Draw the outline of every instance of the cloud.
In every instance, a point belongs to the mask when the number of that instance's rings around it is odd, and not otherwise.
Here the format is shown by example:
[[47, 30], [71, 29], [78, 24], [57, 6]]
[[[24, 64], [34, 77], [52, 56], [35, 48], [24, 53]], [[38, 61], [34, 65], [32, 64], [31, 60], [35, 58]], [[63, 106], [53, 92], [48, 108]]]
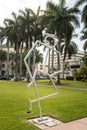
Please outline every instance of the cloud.
[[[37, 9], [40, 4], [41, 8], [41, 9], [45, 9], [46, 4], [48, 0], [0, 0], [0, 26], [4, 25], [3, 24], [3, 20], [6, 18], [11, 18], [11, 14], [13, 11], [17, 13], [19, 9], [25, 10], [24, 9], [25, 7], [33, 9], [33, 10], [37, 10]], [[76, 1], [77, 0], [66, 0], [68, 6], [71, 7], [73, 6]], [[53, 0], [53, 2], [58, 3], [58, 0]], [[78, 44], [80, 42], [79, 40]]]
[[[8, 1], [4, 0], [0, 0], [0, 25], [2, 25], [4, 18], [8, 18], [11, 17], [11, 14], [13, 11], [17, 13], [19, 9], [25, 10], [24, 9], [25, 7], [30, 8], [34, 10], [38, 10], [37, 9], [40, 4], [41, 8], [41, 9], [45, 9], [46, 4], [48, 0], [6, 0]], [[69, 6], [73, 5], [73, 3], [77, 0], [70, 1], [72, 0], [66, 0], [66, 1], [68, 5]], [[53, 0], [53, 2], [58, 3], [58, 0]]]

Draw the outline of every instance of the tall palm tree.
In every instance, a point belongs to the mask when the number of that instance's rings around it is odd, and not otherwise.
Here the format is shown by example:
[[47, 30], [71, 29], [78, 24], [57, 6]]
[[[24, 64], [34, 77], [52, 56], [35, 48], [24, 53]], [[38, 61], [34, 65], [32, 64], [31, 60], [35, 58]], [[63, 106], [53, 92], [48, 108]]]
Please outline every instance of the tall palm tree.
[[11, 70], [11, 76], [14, 77], [15, 66], [14, 62], [15, 64], [15, 59], [14, 61], [15, 57], [15, 53], [14, 52], [10, 52], [9, 57]]
[[83, 47], [84, 51], [86, 51], [87, 49], [87, 40], [86, 40]]
[[84, 23], [85, 26], [87, 26], [87, 0], [78, 0], [75, 5], [75, 7], [78, 7], [84, 4], [84, 6], [82, 10], [82, 18], [81, 18], [83, 23]]
[[81, 36], [81, 40], [85, 40], [83, 47], [84, 51], [86, 51], [87, 49], [87, 29], [83, 30], [82, 33], [84, 35]]
[[82, 21], [84, 24], [86, 28], [87, 26], [87, 6], [86, 4], [82, 12]]
[[75, 42], [71, 41], [69, 42], [64, 42], [66, 43], [62, 44], [61, 48], [61, 52], [63, 53], [63, 78], [64, 80], [64, 75], [65, 61], [66, 57], [68, 56], [68, 58], [71, 58], [72, 55], [77, 53], [77, 46]]
[[9, 28], [5, 22], [4, 23], [4, 27], [0, 27], [0, 33], [2, 35], [0, 35], [3, 43], [3, 40], [6, 40], [7, 52], [7, 79], [9, 79], [9, 50], [10, 36], [10, 32]]
[[23, 30], [25, 34], [26, 32], [27, 38], [28, 46], [27, 44], [28, 48], [28, 51], [30, 49], [31, 35], [32, 35], [33, 27], [32, 26], [34, 19], [32, 15], [33, 15], [33, 11], [31, 9], [25, 8], [24, 12], [23, 10], [19, 10], [20, 15], [19, 16], [20, 21], [22, 26], [24, 30]]
[[[24, 12], [23, 10], [19, 10], [20, 15], [19, 16], [19, 20], [21, 24], [22, 29], [23, 28], [22, 32], [23, 30], [23, 34], [26, 34], [25, 39], [26, 37], [26, 43], [28, 51], [30, 50], [32, 39], [32, 34], [33, 28], [32, 23], [33, 25], [34, 17], [31, 15], [33, 15], [33, 11], [31, 9], [25, 8]], [[30, 67], [30, 58], [28, 58], [28, 64]], [[29, 74], [28, 76], [28, 82], [29, 80]]]
[[86, 51], [87, 47], [87, 0], [78, 0], [75, 5], [76, 6], [78, 7], [84, 4], [82, 11], [82, 16], [81, 17], [83, 24], [84, 22], [84, 27], [82, 33], [84, 35], [81, 36], [81, 40], [85, 40], [83, 47], [84, 51]]
[[19, 51], [20, 49], [19, 53], [20, 57], [20, 70], [19, 68], [20, 72], [20, 80], [23, 75], [22, 74], [22, 69], [23, 57], [23, 48], [24, 50], [23, 45], [23, 40], [20, 45]]
[[[78, 17], [75, 15], [79, 13], [79, 9], [78, 9], [75, 7], [71, 8], [67, 8], [65, 4], [65, 0], [60, 0], [60, 3], [58, 4], [56, 4], [51, 1], [52, 2], [48, 1], [47, 3], [47, 7], [45, 13], [43, 17], [43, 22], [47, 27], [48, 29], [49, 27], [50, 32], [55, 33], [57, 36], [59, 40], [58, 44], [57, 45], [57, 50], [59, 50], [60, 52], [61, 48], [61, 42], [62, 38], [66, 38], [66, 39], [68, 38], [71, 39], [72, 31], [73, 33], [72, 29], [72, 25], [74, 27], [79, 26], [79, 24]], [[58, 77], [57, 83], [61, 82], [60, 81], [59, 78], [59, 74]], [[70, 35], [70, 38], [69, 37]]]
[[[34, 44], [36, 40], [38, 40], [42, 41], [42, 35], [43, 25], [42, 27], [40, 23], [41, 19], [41, 12], [40, 5], [35, 13], [34, 10], [32, 14], [32, 15], [34, 19], [32, 27], [33, 27], [32, 38], [33, 36], [33, 42]], [[34, 73], [35, 67], [35, 49], [34, 47], [33, 54], [33, 72], [31, 73]]]
[[11, 42], [14, 43], [15, 47], [16, 54], [15, 63], [16, 67], [15, 68], [15, 77], [17, 82], [18, 78], [18, 56], [19, 50], [20, 36], [20, 24], [18, 18], [14, 12], [12, 12], [13, 19], [7, 19], [7, 18], [3, 21], [8, 25], [10, 32]]
[[75, 7], [78, 7], [82, 5], [82, 4], [87, 2], [87, 0], [79, 0], [75, 3]]

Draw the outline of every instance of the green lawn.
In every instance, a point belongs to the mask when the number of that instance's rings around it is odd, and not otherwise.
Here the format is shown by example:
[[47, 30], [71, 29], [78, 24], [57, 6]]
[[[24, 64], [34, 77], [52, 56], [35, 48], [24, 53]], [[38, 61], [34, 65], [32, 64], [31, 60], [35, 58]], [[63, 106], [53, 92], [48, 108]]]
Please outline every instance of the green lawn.
[[[76, 81], [62, 80], [61, 81], [61, 86], [71, 87], [80, 88], [87, 88], [87, 82], [82, 82]], [[48, 80], [37, 80], [38, 85], [39, 84], [42, 84], [47, 85], [45, 84], [51, 85], [51, 82]], [[56, 84], [56, 81], [55, 82]]]
[[[27, 89], [27, 83], [20, 83], [10, 82], [0, 81], [0, 130], [37, 130], [39, 129], [35, 127], [28, 123], [27, 124], [27, 119], [37, 117], [39, 117], [39, 111], [38, 113], [37, 103], [33, 103], [33, 108], [32, 113], [28, 114], [25, 112], [29, 111], [28, 108], [29, 108], [28, 103], [28, 98], [34, 99], [35, 97], [33, 85], [30, 90], [29, 92]], [[43, 115], [48, 115], [58, 119], [61, 121], [66, 122], [84, 117], [86, 117], [87, 115], [87, 91], [74, 90], [63, 88], [59, 88], [59, 95], [42, 101], [41, 102], [42, 109]], [[39, 92], [39, 96], [43, 96], [51, 93], [55, 91], [54, 90], [52, 87], [53, 86], [40, 86], [39, 84], [38, 88]], [[44, 80], [43, 82], [45, 83]], [[79, 81], [78, 83], [80, 84]]]
[[66, 86], [70, 87], [68, 86], [79, 88], [87, 88], [87, 82], [85, 82], [73, 81], [63, 80], [61, 81], [62, 85]]

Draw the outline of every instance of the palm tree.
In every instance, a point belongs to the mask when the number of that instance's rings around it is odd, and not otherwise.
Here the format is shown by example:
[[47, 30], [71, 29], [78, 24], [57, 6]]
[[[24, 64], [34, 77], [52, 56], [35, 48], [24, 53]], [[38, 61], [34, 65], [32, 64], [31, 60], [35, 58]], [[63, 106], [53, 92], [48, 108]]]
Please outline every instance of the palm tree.
[[81, 17], [83, 24], [84, 22], [84, 27], [82, 33], [84, 34], [81, 36], [81, 40], [85, 40], [83, 48], [85, 52], [87, 48], [87, 0], [78, 0], [75, 5], [76, 6], [78, 7], [84, 4], [84, 6], [82, 12], [82, 17], [81, 15], [82, 19]]
[[87, 40], [86, 40], [83, 47], [84, 51], [86, 51], [87, 47]]
[[86, 29], [82, 31], [83, 35], [81, 36], [81, 40], [85, 40], [83, 47], [84, 51], [86, 51], [87, 47], [87, 29]]
[[7, 25], [9, 28], [11, 41], [15, 46], [16, 55], [15, 62], [16, 67], [15, 68], [15, 77], [17, 82], [18, 78], [18, 54], [19, 50], [20, 36], [20, 24], [18, 18], [14, 12], [12, 13], [13, 19], [7, 19], [7, 17], [4, 21]]
[[[75, 7], [68, 9], [65, 5], [65, 0], [60, 0], [60, 3], [58, 4], [56, 4], [51, 1], [52, 2], [48, 1], [47, 4], [47, 8], [43, 17], [43, 21], [42, 19], [43, 23], [47, 26], [47, 29], [48, 27], [50, 31], [48, 32], [54, 33], [56, 34], [59, 40], [58, 44], [57, 45], [57, 50], [59, 50], [60, 52], [61, 48], [61, 42], [62, 38], [66, 38], [66, 39], [68, 38], [71, 39], [71, 37], [73, 30], [72, 32], [72, 27], [75, 28], [73, 27], [79, 26], [78, 16], [77, 18], [76, 14], [79, 13], [79, 10]], [[57, 83], [60, 83], [59, 76], [58, 74], [58, 78]], [[70, 35], [70, 38], [69, 37]]]
[[28, 39], [27, 43], [28, 41], [28, 51], [30, 49], [29, 46], [30, 48], [31, 37], [33, 29], [32, 25], [34, 20], [33, 16], [31, 15], [33, 15], [33, 11], [31, 9], [25, 8], [24, 12], [23, 10], [19, 10], [20, 15], [19, 16], [20, 21], [23, 28], [24, 33], [26, 33], [27, 37], [27, 41]]
[[84, 3], [86, 3], [87, 0], [79, 0], [75, 3], [75, 7], [79, 7], [80, 6]]
[[62, 44], [61, 48], [61, 52], [64, 53], [63, 56], [63, 78], [64, 80], [64, 75], [65, 61], [66, 57], [68, 56], [68, 58], [71, 58], [72, 55], [77, 53], [77, 46], [75, 42], [71, 41], [67, 42], [66, 42]]
[[82, 12], [82, 21], [86, 27], [87, 25], [87, 0], [78, 0], [75, 5], [75, 7], [78, 7], [84, 4], [84, 6]]
[[[34, 17], [31, 15], [33, 15], [33, 11], [31, 9], [25, 8], [24, 12], [23, 10], [19, 10], [20, 15], [19, 16], [19, 20], [21, 24], [22, 29], [23, 28], [22, 32], [24, 32], [22, 33], [27, 35], [25, 35], [26, 41], [26, 43], [28, 51], [30, 50], [32, 39], [32, 34], [33, 28], [32, 23], [33, 25]], [[30, 58], [28, 58], [28, 64], [30, 67]], [[28, 74], [28, 79], [27, 79], [29, 82], [29, 76]]]
[[87, 0], [78, 0], [78, 3], [77, 1], [76, 6], [78, 6], [78, 7], [83, 4], [84, 4], [84, 6], [82, 12], [82, 22], [84, 23], [84, 27], [82, 33], [84, 35], [81, 36], [81, 40], [85, 40], [83, 47], [84, 51], [86, 51], [87, 47]]
[[7, 52], [7, 79], [9, 79], [9, 45], [10, 39], [9, 28], [6, 23], [4, 23], [4, 27], [0, 27], [0, 31], [2, 43], [5, 39], [6, 40]]
[[82, 21], [84, 24], [86, 28], [87, 26], [87, 6], [86, 4], [82, 12]]
[[14, 59], [15, 57], [15, 53], [14, 52], [10, 52], [9, 54], [9, 58], [11, 66], [10, 66], [12, 71], [11, 76], [14, 77], [15, 63], [14, 65], [15, 61]]
[[[42, 27], [40, 23], [41, 19], [41, 11], [40, 6], [39, 6], [35, 14], [34, 10], [33, 12], [32, 10], [33, 13], [32, 14], [34, 19], [32, 27], [33, 27], [32, 38], [33, 36], [33, 42], [34, 44], [36, 40], [38, 40], [42, 41], [43, 37], [42, 39], [42, 35], [43, 25]], [[33, 72], [31, 73], [34, 73], [35, 67], [35, 49], [34, 47], [33, 54], [33, 70], [32, 68]]]

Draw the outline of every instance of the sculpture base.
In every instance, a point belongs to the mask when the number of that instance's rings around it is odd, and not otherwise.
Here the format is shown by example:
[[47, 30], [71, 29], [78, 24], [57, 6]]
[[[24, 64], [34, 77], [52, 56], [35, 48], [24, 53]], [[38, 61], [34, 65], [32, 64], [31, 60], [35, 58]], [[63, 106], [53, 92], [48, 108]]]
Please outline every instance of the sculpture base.
[[46, 116], [47, 117], [42, 117], [42, 120], [41, 118], [37, 118], [28, 120], [28, 121], [42, 130], [45, 130], [51, 127], [56, 126], [62, 123], [61, 121], [54, 119], [50, 117]]

